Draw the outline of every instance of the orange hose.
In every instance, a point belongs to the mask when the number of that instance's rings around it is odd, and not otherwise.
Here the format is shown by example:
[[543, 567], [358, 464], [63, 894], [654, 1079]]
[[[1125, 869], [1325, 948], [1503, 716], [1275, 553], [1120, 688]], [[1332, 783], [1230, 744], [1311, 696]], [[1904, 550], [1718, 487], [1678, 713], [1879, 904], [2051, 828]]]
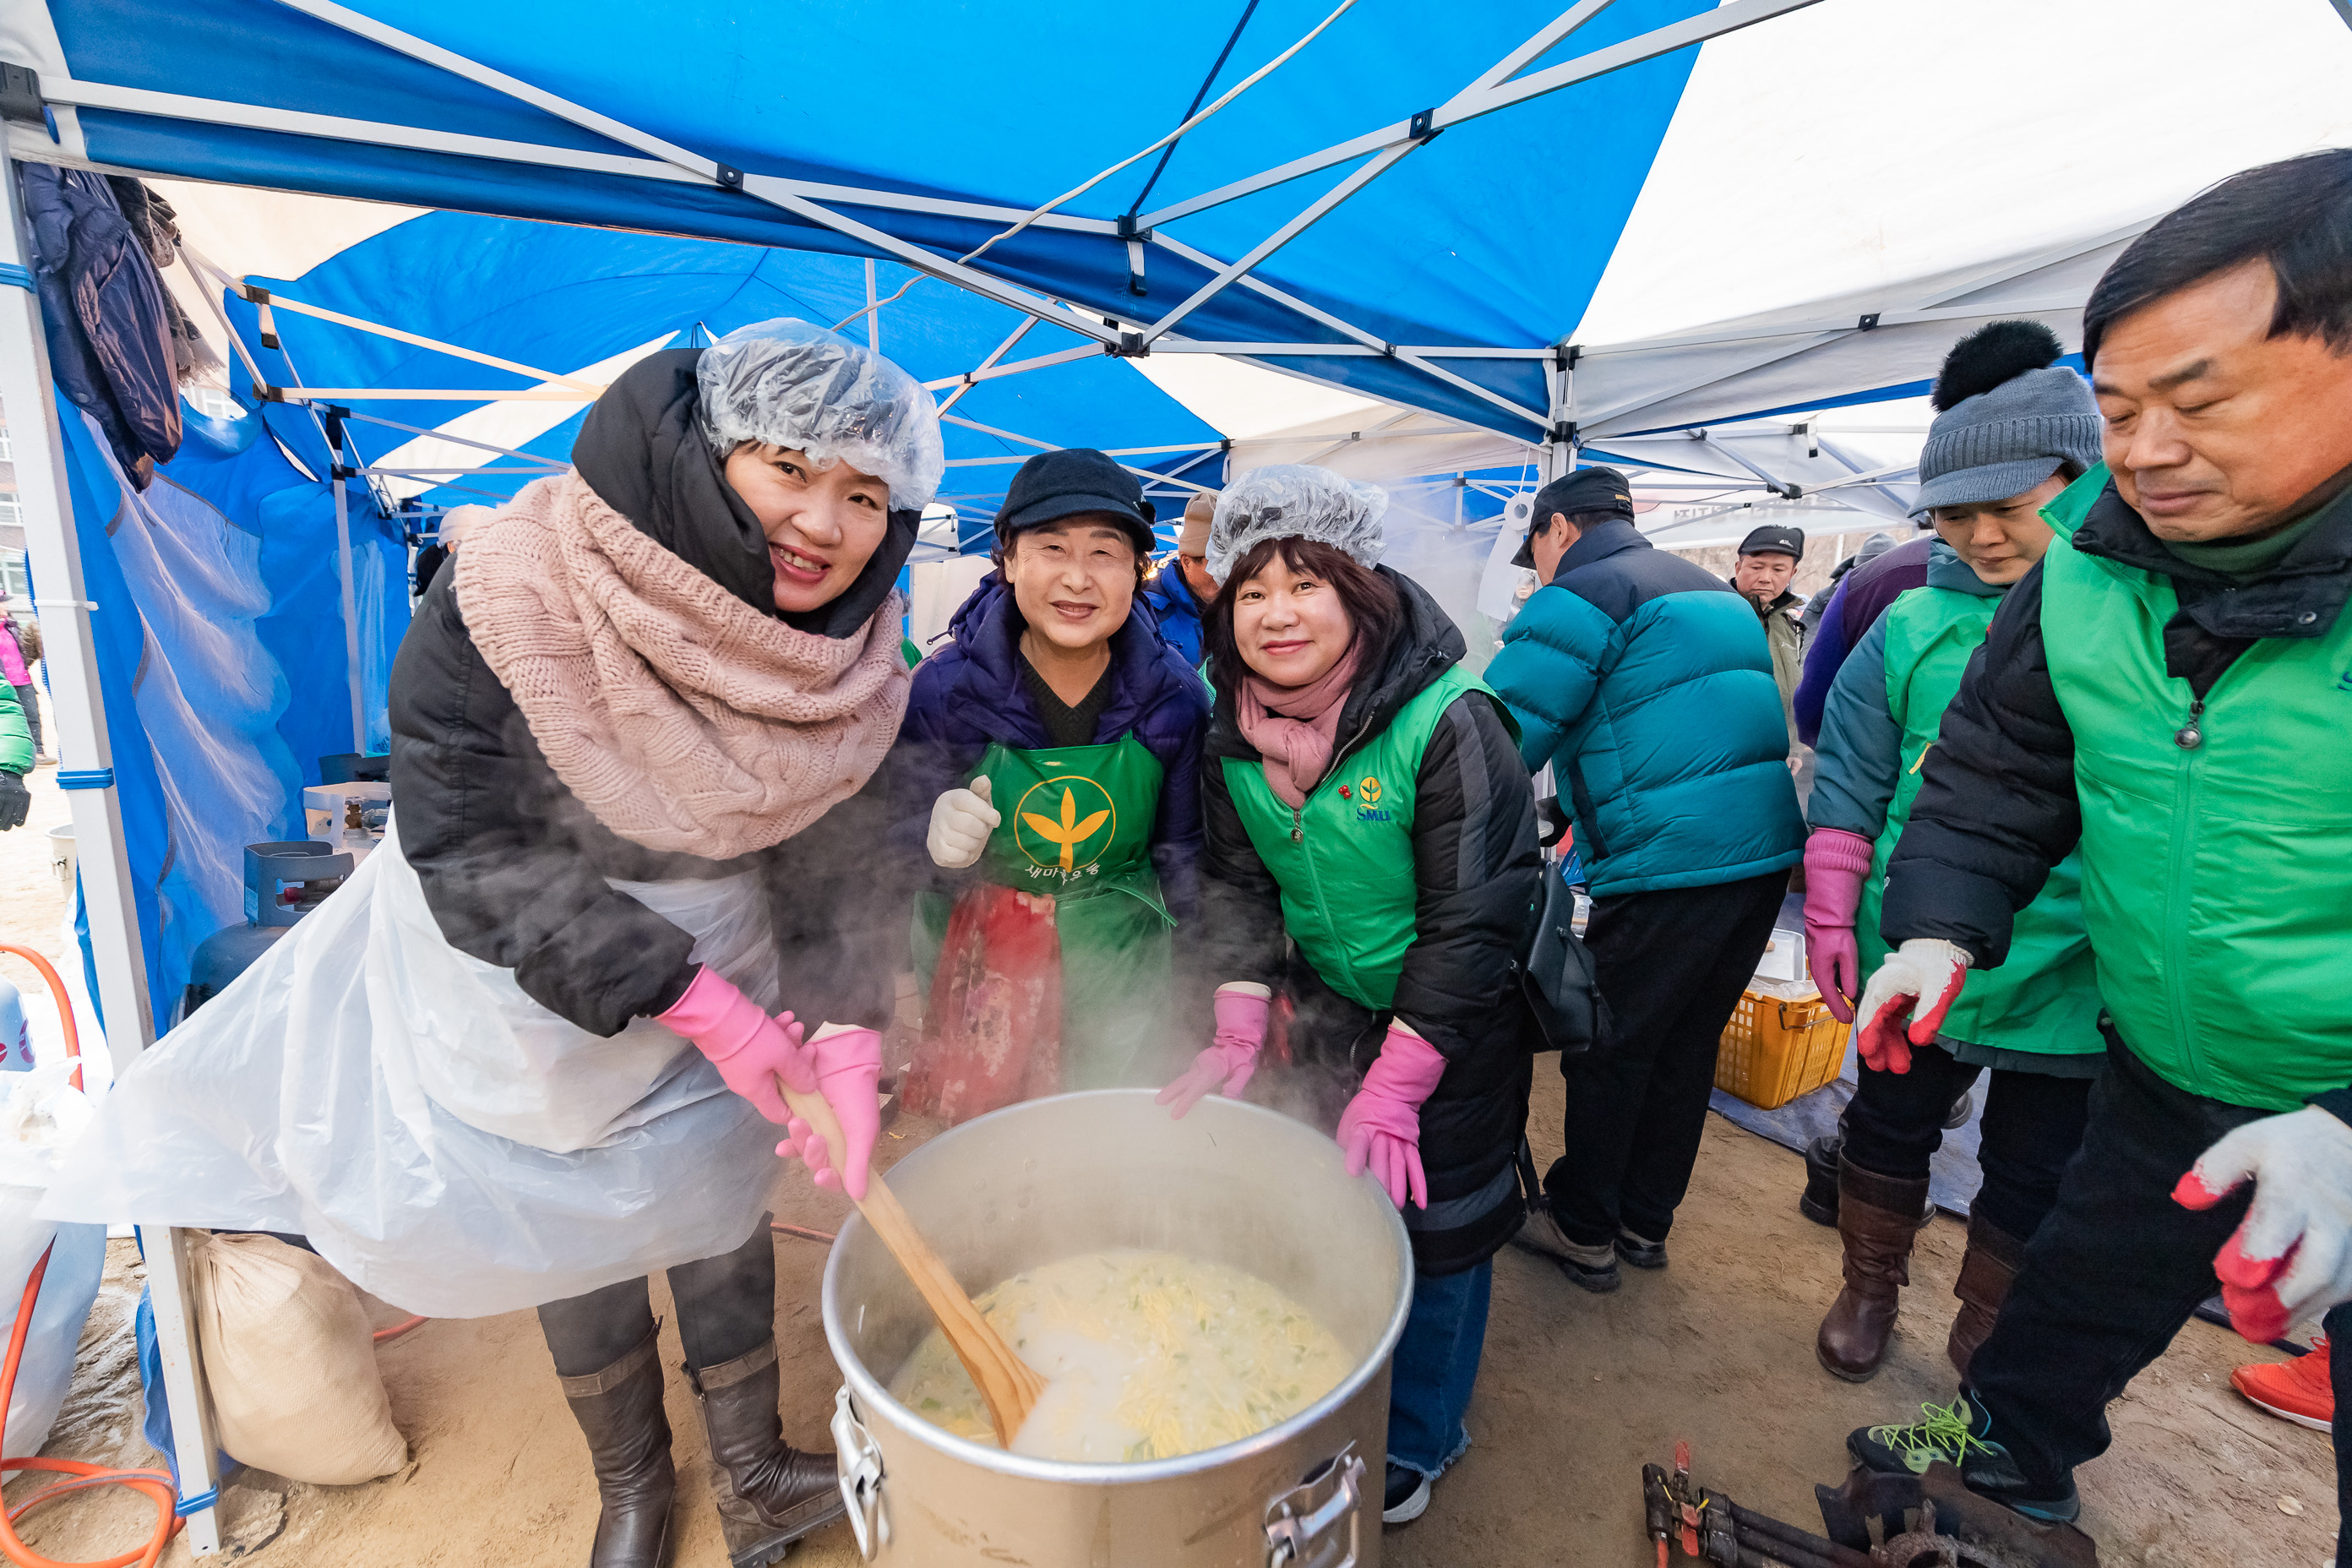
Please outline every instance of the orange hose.
[[[0, 1515], [0, 1554], [17, 1568], [150, 1568], [184, 1524], [176, 1515], [176, 1489], [168, 1472], [117, 1469], [62, 1459], [0, 1458], [0, 1470], [45, 1470], [74, 1478], [43, 1490]], [[90, 1564], [63, 1564], [32, 1551], [17, 1535], [15, 1526], [34, 1509], [68, 1493], [116, 1483], [143, 1490], [158, 1501], [156, 1531], [144, 1548]], [[32, 1270], [20, 1302], [4, 1363], [0, 1363], [0, 1448], [5, 1448], [5, 1424], [32, 1316], [54, 1246], [54, 1241]], [[68, 1058], [78, 1060], [80, 1055], [78, 1029], [70, 999], [54, 966], [40, 952], [17, 944], [0, 942], [0, 952], [20, 956], [35, 965], [48, 987], [64, 1032]], [[83, 1089], [82, 1069], [77, 1065], [68, 1080], [77, 1090]]]
[[[45, 1489], [0, 1515], [0, 1555], [18, 1568], [151, 1568], [184, 1523], [176, 1515], [176, 1489], [168, 1474], [153, 1471], [113, 1469], [75, 1461], [33, 1458], [0, 1458], [0, 1470], [45, 1470], [77, 1478]], [[123, 1484], [143, 1491], [156, 1500], [158, 1512], [154, 1532], [143, 1548], [107, 1559], [79, 1563], [60, 1563], [32, 1551], [17, 1535], [16, 1526], [32, 1510], [64, 1494], [104, 1484]], [[4, 1362], [0, 1363], [0, 1449], [5, 1449], [5, 1425], [38, 1293], [55, 1247], [53, 1241], [32, 1270], [21, 1299]]]
[[[0, 952], [11, 953], [29, 961], [45, 979], [64, 1030], [68, 1058], [78, 1060], [80, 1056], [78, 1029], [70, 1000], [58, 974], [44, 955], [32, 949], [13, 943], [0, 942]], [[78, 1066], [69, 1077], [70, 1086], [79, 1091], [83, 1088], [82, 1069]]]
[[373, 1331], [373, 1340], [378, 1345], [387, 1343], [403, 1336], [430, 1321], [423, 1315], [415, 1315], [405, 1321]]

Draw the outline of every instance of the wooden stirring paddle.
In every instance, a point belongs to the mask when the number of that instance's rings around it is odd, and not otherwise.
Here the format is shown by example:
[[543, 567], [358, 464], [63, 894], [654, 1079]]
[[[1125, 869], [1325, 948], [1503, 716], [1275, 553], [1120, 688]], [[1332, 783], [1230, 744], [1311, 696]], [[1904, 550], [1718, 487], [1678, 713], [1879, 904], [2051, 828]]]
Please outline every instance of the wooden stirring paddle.
[[[986, 1404], [1000, 1446], [1007, 1451], [1045, 1386], [1045, 1379], [1020, 1359], [977, 1309], [933, 1248], [922, 1237], [879, 1173], [868, 1168], [866, 1198], [853, 1202], [916, 1286]], [[778, 1080], [791, 1110], [823, 1137], [836, 1162], [846, 1145], [835, 1116], [819, 1094], [800, 1094]]]

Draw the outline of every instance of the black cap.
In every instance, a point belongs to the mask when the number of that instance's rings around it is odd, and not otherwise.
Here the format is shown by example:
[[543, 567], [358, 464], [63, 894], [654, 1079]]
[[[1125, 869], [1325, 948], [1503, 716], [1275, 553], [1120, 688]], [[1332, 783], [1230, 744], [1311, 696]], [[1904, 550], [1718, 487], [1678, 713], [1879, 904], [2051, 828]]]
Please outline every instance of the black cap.
[[994, 525], [999, 543], [1008, 545], [1017, 532], [1078, 514], [1099, 513], [1115, 518], [1129, 534], [1140, 557], [1153, 552], [1154, 508], [1143, 499], [1138, 479], [1102, 451], [1087, 448], [1069, 448], [1038, 454], [1024, 463], [1012, 480]]
[[1779, 552], [1801, 561], [1806, 550], [1802, 531], [1793, 526], [1766, 524], [1752, 530], [1740, 543], [1738, 553], [1743, 555]]
[[1529, 535], [1513, 558], [1513, 564], [1530, 569], [1536, 565], [1530, 542], [1534, 532], [1548, 527], [1550, 517], [1557, 514], [1610, 513], [1630, 521], [1635, 516], [1626, 476], [1612, 468], [1595, 467], [1580, 469], [1547, 483], [1535, 496], [1529, 524]]

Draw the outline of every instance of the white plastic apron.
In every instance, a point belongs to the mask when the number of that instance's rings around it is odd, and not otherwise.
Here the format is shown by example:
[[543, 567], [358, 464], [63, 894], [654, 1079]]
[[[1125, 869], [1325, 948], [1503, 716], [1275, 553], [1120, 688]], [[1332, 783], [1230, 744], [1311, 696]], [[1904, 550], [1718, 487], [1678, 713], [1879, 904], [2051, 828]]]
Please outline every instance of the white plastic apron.
[[[434, 1316], [483, 1316], [562, 1298], [740, 1246], [768, 1205], [779, 1132], [730, 1090], [701, 1055], [667, 1027], [642, 1017], [609, 1039], [591, 1035], [531, 1001], [508, 971], [457, 951], [442, 937], [393, 826], [351, 879], [219, 995], [131, 1065], [101, 1104], [95, 1125], [70, 1153], [42, 1209], [46, 1216], [301, 1233], [353, 1281], [394, 1305]], [[764, 1006], [776, 1007], [780, 968], [762, 894], [749, 873], [714, 880], [612, 884], [695, 935], [694, 960], [711, 963]]]

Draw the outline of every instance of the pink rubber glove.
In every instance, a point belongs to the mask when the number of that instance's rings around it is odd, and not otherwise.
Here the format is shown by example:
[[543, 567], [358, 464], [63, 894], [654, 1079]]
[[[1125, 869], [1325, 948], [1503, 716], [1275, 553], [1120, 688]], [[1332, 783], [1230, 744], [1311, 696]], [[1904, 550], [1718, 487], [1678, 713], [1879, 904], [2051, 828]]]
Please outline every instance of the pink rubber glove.
[[752, 1103], [769, 1121], [787, 1122], [791, 1116], [775, 1084], [780, 1077], [797, 1092], [813, 1092], [816, 1085], [810, 1056], [802, 1044], [803, 1028], [788, 1012], [772, 1019], [715, 970], [704, 964], [677, 1002], [656, 1018], [692, 1042], [717, 1066], [729, 1088]]
[[1158, 1093], [1156, 1103], [1170, 1106], [1171, 1119], [1181, 1120], [1198, 1101], [1213, 1092], [1237, 1098], [1252, 1076], [1267, 1030], [1271, 1002], [1265, 987], [1247, 983], [1234, 983], [1219, 988], [1213, 999], [1216, 1026], [1212, 1045], [1199, 1053], [1186, 1071]]
[[1871, 841], [1846, 829], [1815, 829], [1807, 839], [1804, 855], [1806, 897], [1803, 912], [1809, 973], [1836, 1020], [1851, 1024], [1861, 988], [1858, 945], [1854, 929], [1855, 911], [1874, 851]]
[[[1863, 1060], [1874, 1069], [1900, 1074], [1909, 1070], [1912, 1046], [1932, 1044], [1949, 1008], [1959, 994], [1970, 959], [1957, 944], [1937, 939], [1915, 938], [1905, 941], [1869, 979], [1856, 1015], [1865, 1020], [1858, 1043]], [[1914, 1018], [1914, 1008], [1925, 1004], [1925, 1011]]]
[[2261, 1344], [2278, 1339], [2295, 1321], [2352, 1299], [2352, 1128], [2323, 1108], [2308, 1107], [2248, 1122], [2213, 1143], [2176, 1186], [2174, 1199], [2191, 1209], [2209, 1209], [2251, 1178], [2256, 1187], [2247, 1214], [2214, 1261], [2232, 1325], [2244, 1338]]
[[1408, 1202], [1427, 1208], [1427, 1184], [1419, 1153], [1420, 1108], [1436, 1089], [1445, 1067], [1444, 1058], [1432, 1046], [1401, 1022], [1391, 1024], [1378, 1058], [1367, 1072], [1361, 1087], [1344, 1110], [1334, 1136], [1346, 1153], [1348, 1173], [1353, 1177], [1370, 1168], [1400, 1210]]
[[809, 1046], [814, 1059], [815, 1086], [838, 1121], [846, 1148], [837, 1167], [825, 1139], [797, 1116], [787, 1122], [788, 1138], [777, 1146], [778, 1154], [803, 1159], [816, 1185], [845, 1190], [853, 1200], [863, 1201], [866, 1192], [869, 1160], [879, 1132], [878, 1081], [881, 1070], [881, 1037], [871, 1028], [825, 1026]]

